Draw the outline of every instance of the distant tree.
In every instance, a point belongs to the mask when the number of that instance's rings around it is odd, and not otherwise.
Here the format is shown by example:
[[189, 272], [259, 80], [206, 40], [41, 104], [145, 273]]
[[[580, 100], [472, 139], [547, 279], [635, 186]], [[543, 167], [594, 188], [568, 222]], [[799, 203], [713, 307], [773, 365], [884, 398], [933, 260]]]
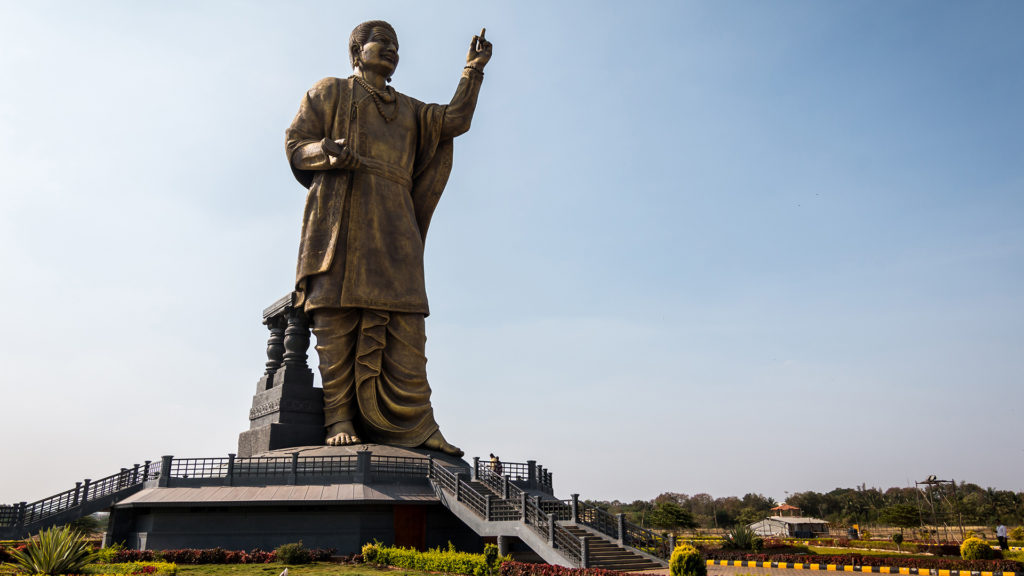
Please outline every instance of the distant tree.
[[694, 528], [698, 526], [691, 512], [683, 508], [676, 503], [670, 500], [666, 500], [656, 505], [651, 511], [648, 516], [649, 522], [653, 527], [666, 529], [681, 528]]
[[916, 505], [905, 503], [898, 503], [883, 508], [879, 514], [879, 520], [885, 524], [898, 527], [902, 529], [913, 527], [920, 525], [921, 518], [920, 511]]

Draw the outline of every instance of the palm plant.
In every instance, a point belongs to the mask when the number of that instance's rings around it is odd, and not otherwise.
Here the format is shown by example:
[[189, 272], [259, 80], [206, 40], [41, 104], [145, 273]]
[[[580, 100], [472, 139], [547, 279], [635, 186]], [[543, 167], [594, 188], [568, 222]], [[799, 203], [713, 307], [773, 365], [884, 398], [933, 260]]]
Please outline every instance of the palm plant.
[[81, 533], [68, 526], [55, 527], [40, 531], [36, 539], [29, 541], [24, 551], [14, 550], [10, 552], [14, 562], [23, 570], [30, 574], [40, 574], [53, 575], [81, 573], [83, 568], [94, 560], [96, 554]]

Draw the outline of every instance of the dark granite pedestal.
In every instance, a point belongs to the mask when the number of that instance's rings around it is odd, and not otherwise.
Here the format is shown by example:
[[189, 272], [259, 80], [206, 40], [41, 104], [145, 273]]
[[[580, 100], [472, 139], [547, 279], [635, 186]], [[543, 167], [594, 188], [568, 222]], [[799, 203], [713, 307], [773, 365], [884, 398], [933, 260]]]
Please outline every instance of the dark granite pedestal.
[[426, 457], [433, 459], [431, 466], [442, 466], [469, 474], [469, 466], [461, 460], [435, 452], [374, 445], [348, 447], [308, 446], [264, 453], [253, 459], [232, 459], [229, 465], [214, 463], [231, 472], [209, 474], [210, 464], [203, 466], [205, 477], [172, 477], [147, 484], [145, 489], [113, 505], [106, 541], [140, 549], [219, 548], [236, 550], [273, 549], [285, 543], [301, 541], [307, 547], [335, 549], [338, 554], [355, 554], [363, 544], [377, 540], [386, 544], [425, 549], [454, 543], [460, 550], [482, 550], [483, 540], [443, 505], [426, 476]]

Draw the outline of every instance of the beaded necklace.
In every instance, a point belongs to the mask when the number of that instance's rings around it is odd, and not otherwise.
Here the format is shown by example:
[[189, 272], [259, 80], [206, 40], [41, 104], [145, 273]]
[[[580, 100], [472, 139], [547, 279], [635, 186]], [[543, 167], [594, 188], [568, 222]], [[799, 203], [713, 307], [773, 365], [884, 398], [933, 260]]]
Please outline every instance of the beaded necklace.
[[377, 90], [360, 76], [354, 75], [355, 80], [369, 93], [379, 113], [386, 123], [393, 121], [398, 116], [399, 101], [393, 93], [393, 89], [389, 86], [385, 88], [387, 95], [394, 99], [394, 110], [392, 116], [388, 117], [384, 111], [383, 102], [386, 102], [386, 96], [382, 96]]

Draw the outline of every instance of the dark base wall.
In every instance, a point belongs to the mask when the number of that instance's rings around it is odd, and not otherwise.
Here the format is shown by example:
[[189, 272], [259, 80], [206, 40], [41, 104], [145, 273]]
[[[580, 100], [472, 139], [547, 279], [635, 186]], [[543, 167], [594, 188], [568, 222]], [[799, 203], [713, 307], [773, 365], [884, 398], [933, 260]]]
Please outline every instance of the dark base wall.
[[124, 543], [128, 548], [155, 550], [191, 548], [202, 549], [218, 547], [229, 550], [274, 549], [282, 544], [300, 541], [308, 548], [334, 548], [339, 555], [356, 554], [364, 543], [378, 540], [385, 544], [407, 546], [423, 549], [444, 546], [450, 541], [460, 550], [477, 552], [482, 550], [483, 540], [440, 504], [423, 504], [364, 503], [351, 505], [189, 507], [113, 508], [106, 541]]

